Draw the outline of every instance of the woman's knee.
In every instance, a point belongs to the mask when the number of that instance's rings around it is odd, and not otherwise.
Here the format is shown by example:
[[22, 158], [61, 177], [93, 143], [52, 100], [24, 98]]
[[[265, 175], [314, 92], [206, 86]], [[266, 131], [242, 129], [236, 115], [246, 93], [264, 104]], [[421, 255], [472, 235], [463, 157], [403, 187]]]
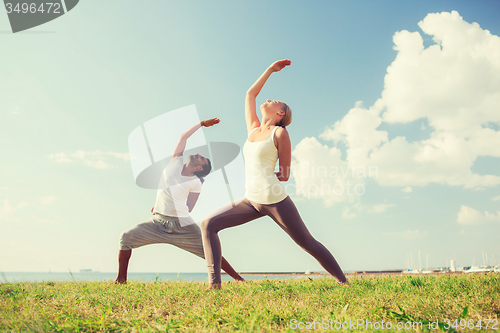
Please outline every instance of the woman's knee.
[[206, 219], [201, 222], [201, 227], [202, 233], [214, 233], [218, 232], [218, 231], [215, 226], [217, 218], [216, 217], [212, 217]]

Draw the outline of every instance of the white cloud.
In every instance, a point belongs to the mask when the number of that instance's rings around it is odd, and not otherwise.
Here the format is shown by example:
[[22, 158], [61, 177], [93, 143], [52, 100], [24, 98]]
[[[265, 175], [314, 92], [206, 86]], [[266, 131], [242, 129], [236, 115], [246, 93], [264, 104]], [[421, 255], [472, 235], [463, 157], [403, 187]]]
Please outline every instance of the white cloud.
[[[300, 163], [329, 163], [333, 165], [378, 167], [378, 175], [373, 179], [383, 186], [425, 186], [432, 183], [444, 184], [476, 189], [500, 185], [500, 176], [473, 174], [471, 167], [479, 156], [500, 157], [500, 132], [488, 127], [490, 123], [500, 124], [500, 93], [500, 38], [483, 29], [476, 23], [471, 24], [464, 21], [456, 11], [451, 13], [429, 14], [418, 24], [424, 33], [433, 36], [434, 44], [424, 49], [422, 36], [417, 32], [399, 31], [394, 36], [394, 49], [398, 52], [394, 61], [387, 69], [384, 88], [380, 98], [370, 107], [366, 108], [359, 102], [342, 118], [318, 137], [336, 144], [341, 141], [346, 147], [346, 156], [342, 160], [340, 152], [328, 145], [323, 145], [314, 138], [303, 139], [293, 151], [293, 157]], [[377, 130], [382, 123], [408, 123], [425, 117], [432, 132], [428, 139], [410, 142], [402, 135], [389, 140], [387, 131]], [[303, 182], [314, 184], [314, 180], [298, 179]], [[329, 200], [330, 204], [342, 200]], [[325, 200], [325, 196], [318, 195]]]
[[98, 169], [109, 169], [114, 167], [111, 165], [101, 160], [93, 161], [89, 160], [91, 161], [85, 161], [85, 164], [91, 167]]
[[364, 184], [367, 177], [374, 174], [376, 170], [371, 170], [363, 166], [359, 167], [353, 164], [349, 164], [341, 159], [341, 151], [335, 147], [331, 148], [322, 144], [315, 138], [305, 138], [297, 145], [292, 153], [294, 159], [291, 172], [295, 180], [295, 189], [296, 195], [308, 198], [318, 198], [323, 199], [324, 203], [329, 206], [336, 202], [353, 202], [357, 201], [356, 197], [363, 195], [365, 191]]
[[343, 209], [342, 214], [342, 218], [349, 219], [355, 218], [356, 216], [356, 214], [351, 212], [349, 207], [345, 206]]
[[434, 45], [424, 49], [422, 36], [417, 32], [400, 31], [396, 33], [393, 38], [398, 55], [393, 63], [389, 66], [385, 81], [385, 87], [382, 96], [387, 111], [383, 117], [385, 121], [406, 123], [421, 118], [427, 118], [430, 126], [439, 130], [470, 133], [474, 126], [479, 126], [490, 121], [499, 122], [498, 104], [500, 83], [499, 75], [500, 53], [500, 38], [483, 29], [476, 23], [471, 24], [465, 21], [454, 11], [450, 13], [429, 14], [418, 24], [424, 33], [433, 36]]
[[35, 208], [38, 210], [41, 208], [45, 209], [49, 206], [53, 204], [57, 197], [49, 196], [37, 198], [42, 206], [28, 203], [30, 202], [22, 201], [15, 205], [13, 204], [10, 199], [0, 200], [0, 222], [7, 222], [2, 225], [5, 226], [16, 225], [11, 222], [16, 222], [17, 224], [20, 222], [35, 222], [39, 224], [54, 224], [54, 221], [38, 217], [35, 213], [31, 213], [31, 217], [18, 217], [21, 215], [16, 212], [26, 207]]
[[[361, 202], [357, 202], [350, 206], [343, 206], [342, 217], [346, 219], [351, 219], [356, 217], [358, 213], [364, 213], [362, 212], [368, 213], [379, 214], [385, 212], [388, 208], [395, 207], [395, 205], [391, 203], [387, 203], [370, 205], [363, 205], [359, 203]], [[356, 209], [357, 213], [354, 212]]]
[[0, 200], [0, 221], [6, 221], [11, 222], [16, 220], [14, 213], [17, 210], [28, 206], [30, 205], [26, 202], [22, 201], [14, 207], [9, 199], [4, 199], [6, 200]]
[[13, 208], [11, 203], [10, 200], [7, 199], [5, 200], [0, 201], [0, 221], [3, 220], [9, 220], [13, 218], [13, 214], [15, 209]]
[[396, 232], [387, 232], [383, 235], [392, 236], [396, 238], [404, 240], [413, 240], [421, 238], [426, 236], [428, 233], [427, 231], [411, 230], [406, 230], [408, 231]]
[[372, 205], [370, 209], [369, 207], [369, 211], [375, 213], [382, 213], [386, 211], [387, 209], [396, 206], [393, 204], [374, 204], [376, 205]]
[[493, 201], [500, 201], [500, 196], [495, 196], [497, 197], [492, 198]]
[[91, 152], [87, 152], [79, 150], [71, 154], [62, 153], [62, 152], [49, 155], [49, 158], [53, 160], [54, 162], [59, 163], [83, 162], [87, 166], [98, 169], [110, 169], [116, 167], [113, 164], [115, 159], [126, 161], [130, 159], [128, 153], [103, 152], [98, 150]]
[[462, 205], [458, 214], [457, 219], [457, 223], [464, 225], [474, 225], [491, 222], [500, 222], [500, 211], [497, 211], [496, 216], [495, 213], [490, 213], [486, 211], [484, 214], [477, 210], [468, 206]]
[[6, 187], [2, 186], [3, 187], [0, 187], [1, 190], [7, 190], [10, 188]]
[[411, 193], [412, 191], [412, 187], [408, 186], [404, 188], [403, 187], [402, 192], [408, 193]]
[[68, 163], [72, 161], [65, 153], [56, 153], [48, 156], [57, 163]]
[[36, 222], [38, 224], [54, 224], [54, 222], [50, 220], [42, 218], [37, 217], [33, 212], [31, 216], [32, 221]]
[[129, 161], [129, 154], [127, 153], [104, 152], [98, 150], [91, 152], [87, 152], [79, 150], [72, 154], [70, 156], [76, 159], [102, 158], [106, 156], [121, 159], [125, 161]]
[[51, 196], [47, 196], [43, 197], [40, 197], [39, 200], [41, 204], [45, 206], [52, 205], [54, 202], [56, 198], [57, 197]]
[[19, 209], [30, 206], [30, 204], [28, 202], [22, 201], [17, 205], [16, 209], [15, 207], [16, 210]]

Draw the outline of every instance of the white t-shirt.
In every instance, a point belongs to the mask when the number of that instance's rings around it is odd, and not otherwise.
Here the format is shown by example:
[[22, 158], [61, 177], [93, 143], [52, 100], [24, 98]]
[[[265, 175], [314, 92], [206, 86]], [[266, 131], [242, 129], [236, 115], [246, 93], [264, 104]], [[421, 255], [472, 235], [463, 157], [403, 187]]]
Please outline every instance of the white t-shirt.
[[200, 193], [202, 185], [200, 179], [196, 176], [183, 176], [181, 173], [184, 165], [182, 156], [179, 156], [172, 159], [164, 169], [160, 182], [160, 186], [157, 194], [154, 212], [164, 215], [179, 217], [180, 226], [185, 226], [196, 222], [190, 216], [187, 204], [187, 199], [190, 192]]

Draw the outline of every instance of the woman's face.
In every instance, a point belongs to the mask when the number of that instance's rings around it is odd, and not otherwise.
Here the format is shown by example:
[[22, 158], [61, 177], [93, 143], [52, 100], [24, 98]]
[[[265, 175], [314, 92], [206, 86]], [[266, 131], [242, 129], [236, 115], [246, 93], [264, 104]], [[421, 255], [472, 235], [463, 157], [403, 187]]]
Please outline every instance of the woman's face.
[[283, 110], [285, 103], [277, 100], [270, 101], [272, 100], [267, 99], [265, 103], [263, 103], [260, 107], [262, 113], [269, 113], [274, 114], [282, 112], [284, 112]]

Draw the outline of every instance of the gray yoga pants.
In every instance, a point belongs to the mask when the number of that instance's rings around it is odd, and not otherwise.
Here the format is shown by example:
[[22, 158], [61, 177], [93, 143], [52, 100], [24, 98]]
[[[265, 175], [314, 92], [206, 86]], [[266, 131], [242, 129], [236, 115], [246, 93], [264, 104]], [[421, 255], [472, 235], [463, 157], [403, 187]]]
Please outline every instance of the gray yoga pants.
[[346, 279], [340, 267], [330, 252], [319, 242], [313, 238], [301, 218], [292, 200], [287, 196], [284, 200], [273, 204], [257, 204], [245, 198], [237, 203], [232, 203], [222, 207], [209, 215], [201, 224], [203, 243], [209, 276], [209, 283], [221, 283], [221, 263], [222, 255], [220, 241], [218, 236], [218, 232], [223, 229], [243, 224], [266, 215], [270, 217], [302, 248], [311, 255], [331, 274], [341, 282], [345, 282]]
[[198, 225], [194, 223], [186, 226], [180, 226], [178, 217], [172, 217], [156, 214], [149, 220], [138, 224], [123, 233], [120, 238], [120, 250], [128, 250], [149, 244], [164, 243], [171, 244], [198, 256], [204, 259], [204, 254], [201, 235], [201, 231]]

